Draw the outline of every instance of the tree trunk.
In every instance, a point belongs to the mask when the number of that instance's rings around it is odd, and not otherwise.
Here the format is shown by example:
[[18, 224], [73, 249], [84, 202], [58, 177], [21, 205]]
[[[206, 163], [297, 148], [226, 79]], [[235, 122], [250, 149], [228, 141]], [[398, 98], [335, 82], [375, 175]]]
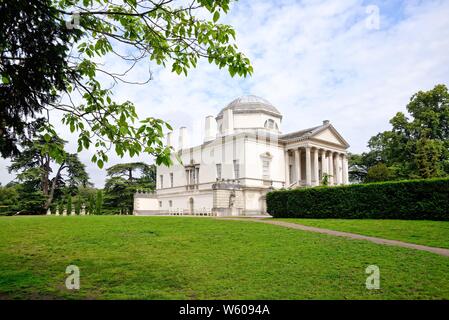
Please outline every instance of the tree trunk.
[[50, 165], [50, 160], [48, 156], [45, 160], [45, 162], [43, 165], [43, 170], [44, 168], [42, 175], [42, 190], [44, 195], [47, 196], [49, 195], [49, 183]]
[[56, 175], [53, 180], [49, 194], [44, 208], [46, 209], [44, 210], [48, 210], [48, 209], [52, 203], [57, 182], [60, 176], [61, 172], [64, 168], [64, 163], [62, 163], [58, 170]]

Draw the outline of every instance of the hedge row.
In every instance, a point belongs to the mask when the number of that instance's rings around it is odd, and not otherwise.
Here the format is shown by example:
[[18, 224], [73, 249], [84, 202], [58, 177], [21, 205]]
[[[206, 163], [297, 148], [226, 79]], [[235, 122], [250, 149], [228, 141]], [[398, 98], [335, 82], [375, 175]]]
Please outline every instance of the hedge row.
[[352, 218], [405, 219], [449, 220], [449, 179], [443, 179], [412, 180], [329, 187], [321, 187], [274, 191], [267, 194], [267, 211], [273, 216], [279, 218]]

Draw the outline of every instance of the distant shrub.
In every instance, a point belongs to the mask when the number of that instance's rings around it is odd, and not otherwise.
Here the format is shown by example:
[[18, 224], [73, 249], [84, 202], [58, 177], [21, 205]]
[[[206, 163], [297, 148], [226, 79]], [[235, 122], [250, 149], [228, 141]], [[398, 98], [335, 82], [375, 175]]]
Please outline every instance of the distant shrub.
[[286, 217], [307, 218], [347, 218], [410, 219], [449, 220], [449, 179], [439, 179], [394, 181], [366, 184], [358, 184], [342, 186], [306, 188], [302, 189], [273, 191], [267, 194], [267, 211], [275, 217], [280, 218]]

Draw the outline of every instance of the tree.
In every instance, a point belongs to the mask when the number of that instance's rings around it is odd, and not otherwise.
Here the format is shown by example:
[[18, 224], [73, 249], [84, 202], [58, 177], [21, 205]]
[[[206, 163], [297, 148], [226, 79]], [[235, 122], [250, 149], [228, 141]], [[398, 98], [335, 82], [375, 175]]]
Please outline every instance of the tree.
[[[171, 130], [170, 125], [163, 120], [150, 117], [140, 121], [131, 101], [119, 102], [113, 101], [112, 90], [103, 86], [99, 78], [106, 76], [115, 84], [119, 82], [137, 83], [127, 76], [130, 69], [143, 63], [152, 63], [164, 67], [171, 67], [172, 72], [187, 74], [189, 69], [196, 67], [199, 59], [205, 59], [221, 68], [226, 67], [231, 75], [247, 76], [253, 71], [249, 61], [234, 44], [235, 32], [230, 26], [218, 23], [221, 14], [228, 12], [230, 0], [193, 0], [185, 6], [175, 4], [172, 0], [148, 1], [124, 0], [120, 1], [102, 0], [34, 0], [2, 1], [0, 12], [0, 72], [1, 76], [0, 93], [0, 150], [3, 157], [19, 152], [14, 146], [21, 137], [28, 134], [27, 129], [37, 117], [55, 109], [62, 111], [64, 115], [62, 122], [78, 135], [78, 152], [94, 146], [95, 152], [91, 160], [101, 168], [108, 159], [107, 153], [112, 147], [119, 156], [127, 154], [131, 156], [144, 152], [154, 156], [157, 164], [170, 164], [171, 149], [162, 142], [164, 128]], [[107, 55], [113, 55], [128, 63], [129, 69], [114, 73], [103, 68], [97, 61]], [[48, 125], [47, 132], [51, 137], [55, 137], [54, 127]], [[146, 82], [151, 81], [151, 71]]]
[[62, 215], [64, 211], [64, 202], [61, 200], [58, 204], [58, 211], [59, 215]]
[[[449, 175], [449, 92], [445, 85], [440, 84], [428, 91], [420, 91], [412, 96], [407, 106], [408, 116], [401, 112], [397, 113], [390, 121], [392, 129], [378, 134], [369, 140], [368, 145], [370, 151], [361, 155], [354, 159], [360, 166], [369, 171], [380, 163], [384, 164], [373, 169], [377, 177], [388, 176], [388, 179], [429, 178]], [[367, 180], [373, 180], [367, 176]]]
[[89, 214], [95, 214], [95, 199], [96, 191], [95, 194], [89, 194], [88, 199], [86, 210]]
[[82, 200], [80, 195], [79, 194], [75, 203], [75, 213], [76, 215], [80, 215], [81, 211], [82, 204]]
[[392, 179], [393, 175], [393, 174], [389, 168], [383, 163], [378, 163], [370, 168], [367, 173], [365, 180], [365, 182], [374, 182], [387, 181]]
[[102, 214], [103, 200], [103, 192], [100, 190], [98, 190], [96, 195], [95, 204], [95, 214], [100, 215]]
[[34, 120], [45, 107], [55, 103], [58, 97], [55, 91], [65, 93], [68, 89], [68, 84], [81, 76], [69, 71], [69, 49], [73, 41], [77, 41], [81, 34], [80, 30], [63, 28], [60, 20], [54, 18], [58, 13], [57, 9], [48, 1], [1, 1], [0, 8], [0, 59], [0, 154], [4, 157], [8, 157], [19, 152], [17, 148], [17, 142], [25, 136], [28, 129], [32, 128]]
[[107, 173], [108, 177], [105, 184], [105, 207], [111, 210], [118, 210], [122, 214], [127, 214], [132, 213], [134, 196], [137, 190], [144, 190], [151, 191], [155, 189], [156, 181], [156, 166], [138, 162], [140, 163], [126, 163], [113, 166], [107, 169]]
[[20, 210], [20, 195], [17, 186], [6, 186], [4, 187], [0, 185], [0, 214], [9, 214], [7, 215], [13, 214], [18, 211]]
[[[41, 191], [46, 200], [41, 210], [44, 212], [49, 208], [53, 201], [56, 191], [67, 185], [70, 190], [79, 186], [87, 186], [89, 178], [84, 165], [79, 160], [77, 154], [69, 154], [64, 149], [65, 140], [38, 133], [33, 140], [25, 139], [21, 144], [21, 152], [13, 158], [10, 167], [8, 168], [10, 172], [18, 172], [17, 179], [26, 184], [32, 189]], [[55, 172], [53, 177], [50, 175]]]
[[428, 139], [424, 137], [418, 140], [416, 146], [416, 157], [415, 155], [416, 166], [418, 170], [419, 176], [423, 178], [430, 178], [439, 177], [443, 175], [443, 164], [441, 160], [444, 148], [443, 144], [440, 140]]
[[137, 173], [144, 174], [149, 171], [150, 165], [146, 164], [142, 162], [136, 162], [132, 163], [118, 164], [107, 169], [107, 175], [111, 177], [120, 177], [127, 178], [129, 182], [132, 182], [136, 174]]
[[70, 215], [71, 215], [72, 211], [72, 197], [71, 195], [67, 195], [67, 214]]

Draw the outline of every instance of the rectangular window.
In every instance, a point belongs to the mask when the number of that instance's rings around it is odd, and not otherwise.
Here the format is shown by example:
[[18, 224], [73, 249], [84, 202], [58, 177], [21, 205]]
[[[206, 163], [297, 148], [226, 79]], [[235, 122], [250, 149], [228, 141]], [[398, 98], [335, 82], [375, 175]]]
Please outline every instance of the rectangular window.
[[162, 201], [159, 201], [159, 207], [162, 208]]
[[263, 179], [265, 180], [269, 180], [270, 178], [270, 161], [265, 159], [263, 161]]
[[235, 179], [239, 179], [240, 177], [240, 171], [239, 160], [233, 160], [234, 170], [234, 177]]
[[162, 190], [163, 187], [163, 175], [160, 175], [160, 186]]
[[174, 180], [173, 173], [170, 173], [170, 184], [173, 189], [174, 181], [173, 183]]
[[222, 177], [222, 165], [220, 164], [216, 164], [216, 174], [218, 179], [221, 179]]
[[173, 204], [172, 200], [169, 200], [169, 207], [172, 207], [173, 205]]

